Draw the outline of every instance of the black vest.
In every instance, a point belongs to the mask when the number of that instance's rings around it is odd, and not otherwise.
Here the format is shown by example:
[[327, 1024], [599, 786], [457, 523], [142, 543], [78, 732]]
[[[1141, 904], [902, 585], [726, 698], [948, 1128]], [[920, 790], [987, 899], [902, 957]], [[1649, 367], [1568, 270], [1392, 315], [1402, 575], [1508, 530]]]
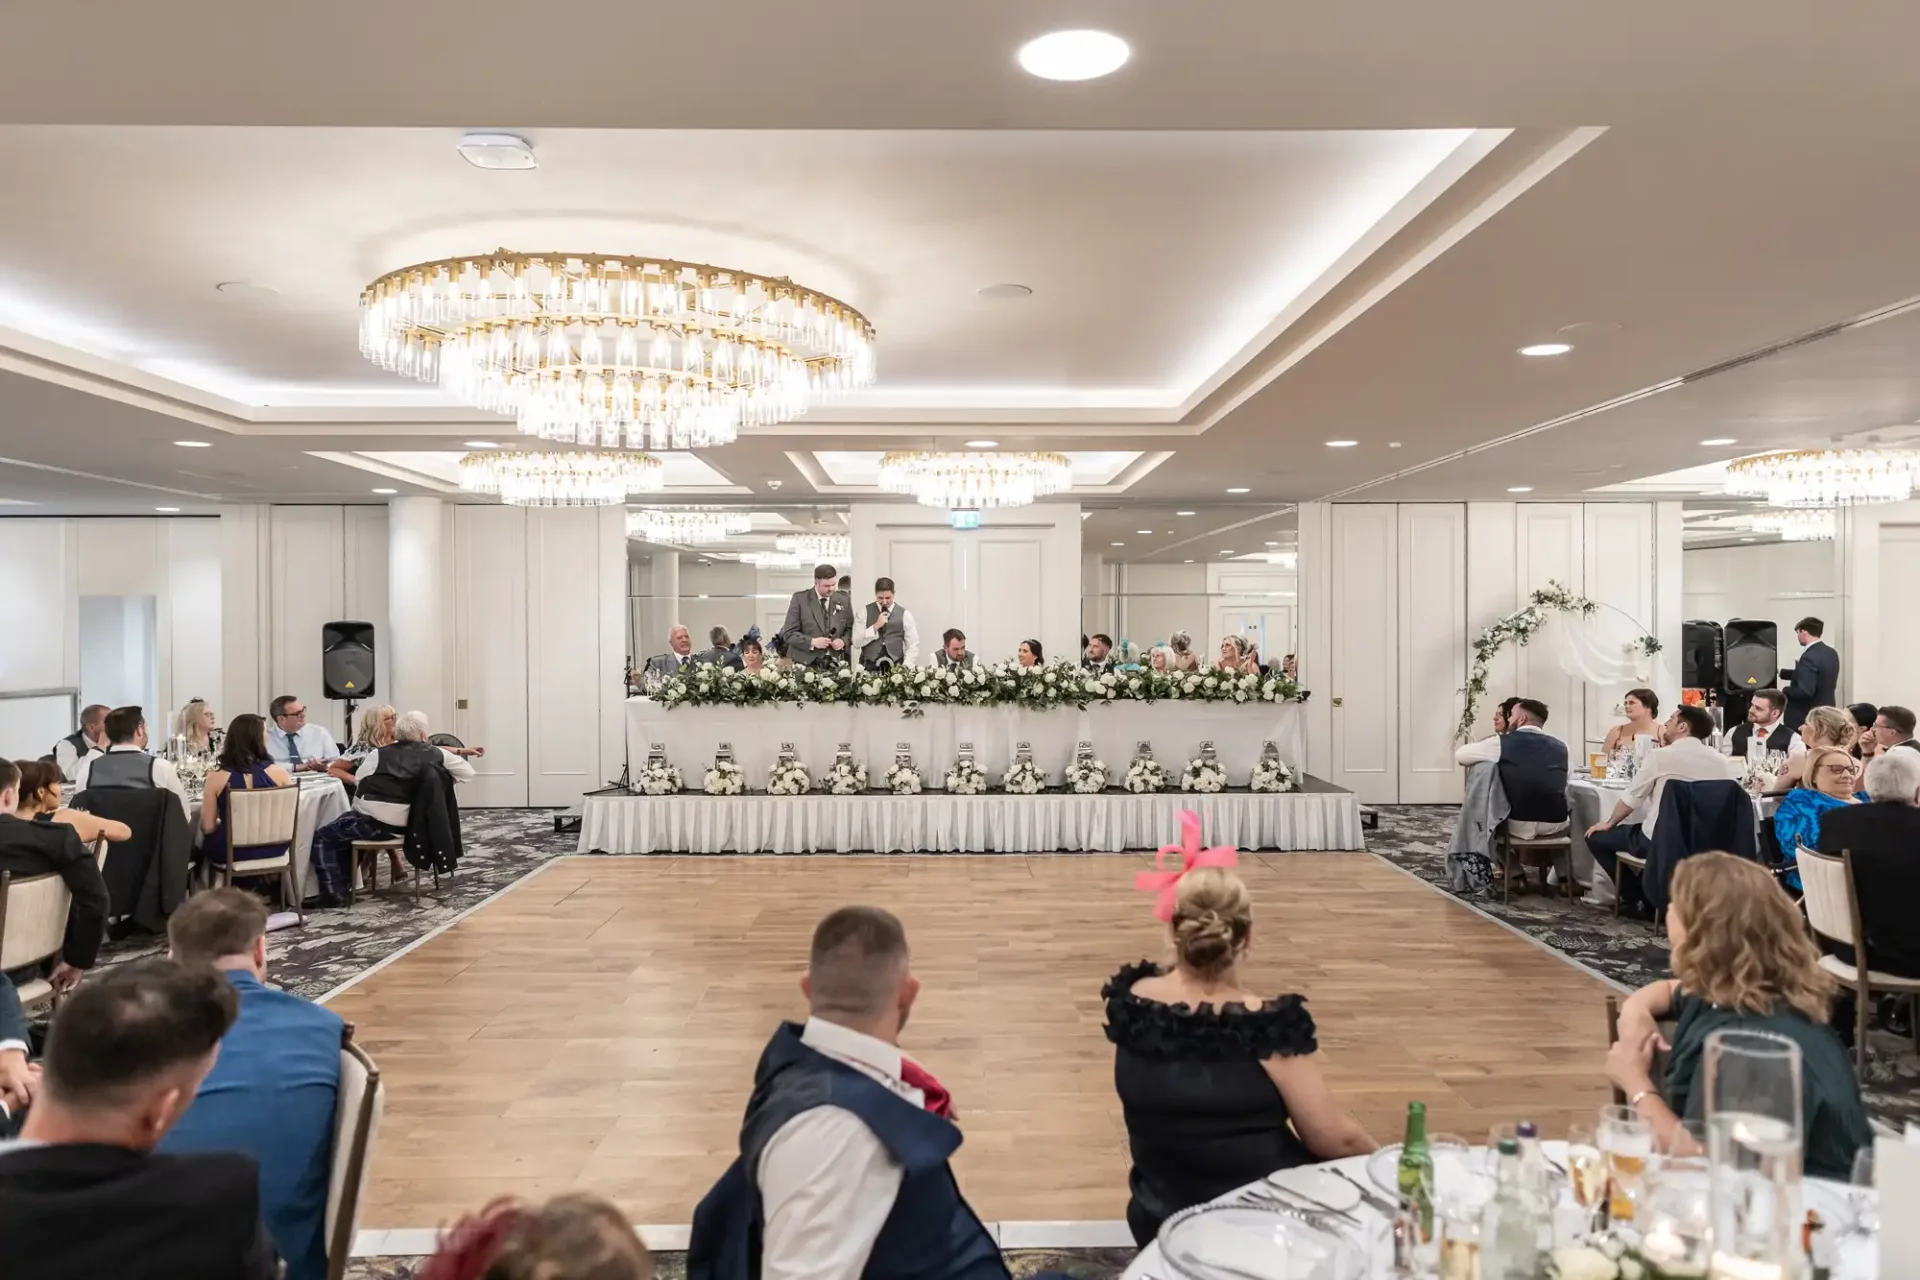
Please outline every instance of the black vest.
[[356, 795], [359, 799], [412, 806], [423, 781], [434, 767], [445, 767], [440, 748], [424, 742], [398, 741], [377, 749], [378, 761], [373, 772], [358, 781]]
[[1512, 819], [1540, 823], [1565, 822], [1569, 817], [1567, 792], [1569, 770], [1567, 746], [1561, 740], [1544, 732], [1515, 730], [1501, 736], [1498, 770]]
[[92, 788], [153, 788], [154, 757], [144, 751], [123, 751], [111, 750], [92, 759], [87, 771], [87, 787]]

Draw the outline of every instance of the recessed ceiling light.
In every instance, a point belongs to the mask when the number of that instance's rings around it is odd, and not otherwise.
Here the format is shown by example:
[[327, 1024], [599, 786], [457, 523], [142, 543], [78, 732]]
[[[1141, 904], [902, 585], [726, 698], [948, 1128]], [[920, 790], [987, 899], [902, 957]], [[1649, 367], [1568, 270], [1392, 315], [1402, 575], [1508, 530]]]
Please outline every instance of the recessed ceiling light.
[[1330, 440], [1325, 442], [1327, 447], [1336, 448], [1342, 448], [1355, 447], [1358, 442], [1353, 440]]
[[1125, 64], [1130, 56], [1130, 48], [1125, 41], [1110, 33], [1091, 29], [1073, 29], [1054, 32], [1031, 40], [1019, 48], [1017, 58], [1020, 66], [1030, 74], [1040, 78], [1058, 81], [1084, 81], [1111, 74]]
[[1735, 438], [1723, 437], [1717, 437], [1700, 440], [1700, 445], [1707, 447], [1717, 447], [1733, 445], [1739, 442]]
[[1194, 563], [1194, 559], [1185, 559], [1182, 563], [1190, 564]]
[[1034, 292], [1031, 287], [1015, 282], [1000, 282], [979, 288], [976, 292], [979, 298], [994, 301], [1005, 301], [1020, 300], [1030, 297]]
[[1387, 446], [1391, 449], [1397, 449], [1402, 447], [1402, 443], [1397, 441], [1390, 441]]
[[178, 440], [174, 442], [178, 447], [193, 448], [206, 448], [211, 447], [211, 442], [194, 440]]
[[1226, 490], [1227, 493], [1233, 495], [1246, 494], [1250, 492], [1250, 489], [1245, 487], [1233, 487]]
[[160, 506], [155, 508], [155, 511], [161, 513], [178, 513], [181, 509], [177, 507]]
[[495, 442], [484, 440], [469, 440], [462, 442], [463, 446], [470, 449], [488, 449], [501, 447]]
[[1180, 510], [1173, 513], [1177, 516], [1191, 516], [1195, 514], [1195, 512], [1191, 510]]
[[1742, 537], [1738, 540], [1744, 543], [1750, 543], [1756, 540], [1754, 537], [1747, 536], [1749, 537]]
[[1511, 486], [1506, 491], [1510, 493], [1527, 493], [1533, 490], [1533, 486]]
[[971, 449], [989, 449], [997, 447], [999, 442], [995, 440], [982, 439], [980, 440], [971, 440], [964, 442], [965, 447]]
[[1528, 345], [1519, 349], [1519, 354], [1530, 357], [1546, 357], [1562, 355], [1572, 351], [1571, 344], [1560, 342], [1547, 342]]
[[1223, 549], [1218, 553], [1222, 555], [1230, 555], [1234, 554], [1234, 549]]
[[391, 488], [375, 488], [371, 491], [376, 494], [387, 495], [397, 494], [397, 489]]
[[228, 299], [243, 300], [264, 300], [279, 296], [279, 289], [243, 281], [226, 281], [215, 284], [216, 290]]
[[483, 132], [473, 132], [463, 136], [457, 146], [457, 151], [469, 164], [481, 169], [493, 171], [532, 170], [539, 166], [532, 146], [525, 139], [511, 134]]
[[1152, 531], [1149, 529], [1140, 529], [1135, 532], [1140, 535], [1151, 535]]
[[1277, 547], [1283, 544], [1277, 541], [1268, 541], [1263, 544], [1268, 547]]

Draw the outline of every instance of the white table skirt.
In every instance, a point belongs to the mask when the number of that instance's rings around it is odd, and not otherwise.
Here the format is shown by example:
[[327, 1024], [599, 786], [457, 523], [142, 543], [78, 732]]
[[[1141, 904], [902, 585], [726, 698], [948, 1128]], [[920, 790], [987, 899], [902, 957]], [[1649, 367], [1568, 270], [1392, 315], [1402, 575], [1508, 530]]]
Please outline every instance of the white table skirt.
[[774, 704], [755, 707], [662, 708], [646, 698], [631, 698], [627, 705], [628, 762], [637, 775], [656, 741], [691, 786], [713, 761], [720, 742], [728, 743], [750, 789], [760, 790], [785, 741], [816, 776], [831, 767], [840, 743], [851, 743], [855, 755], [878, 780], [905, 742], [928, 785], [936, 787], [955, 760], [959, 743], [971, 742], [975, 760], [996, 785], [1011, 761], [1017, 742], [1030, 742], [1034, 761], [1057, 785], [1080, 740], [1089, 741], [1113, 777], [1123, 773], [1139, 742], [1151, 741], [1155, 758], [1174, 772], [1198, 755], [1202, 741], [1211, 741], [1232, 785], [1243, 787], [1267, 740], [1274, 741], [1282, 759], [1299, 771], [1305, 756], [1301, 707], [1296, 703], [1235, 705], [1173, 702], [1103, 704], [1084, 711], [934, 706], [918, 718], [906, 719], [897, 708]]
[[1330, 790], [1273, 794], [1244, 792], [1075, 795], [1071, 794], [950, 796], [944, 794], [779, 797], [760, 795], [588, 796], [584, 802], [579, 851], [616, 853], [1016, 852], [1140, 850], [1180, 840], [1178, 813], [1188, 807], [1200, 815], [1206, 842], [1245, 849], [1348, 850], [1364, 848], [1357, 801], [1350, 792]]
[[[350, 808], [343, 783], [330, 776], [305, 774], [297, 776], [301, 789], [296, 841], [293, 850], [295, 881], [305, 895], [317, 893], [317, 886], [310, 882], [311, 873], [310, 864], [313, 835], [322, 826], [347, 812]], [[201, 803], [197, 797], [191, 804], [189, 817], [195, 846], [200, 846], [203, 834], [200, 827]]]

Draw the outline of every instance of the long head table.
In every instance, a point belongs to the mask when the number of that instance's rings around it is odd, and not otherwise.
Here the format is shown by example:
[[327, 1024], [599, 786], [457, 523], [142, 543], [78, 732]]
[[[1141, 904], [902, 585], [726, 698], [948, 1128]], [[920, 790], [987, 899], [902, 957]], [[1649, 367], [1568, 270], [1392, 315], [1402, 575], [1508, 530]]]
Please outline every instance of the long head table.
[[832, 766], [840, 743], [848, 743], [876, 786], [904, 742], [929, 787], [938, 787], [962, 743], [971, 743], [976, 761], [996, 786], [1020, 742], [1030, 743], [1034, 762], [1056, 782], [1073, 759], [1077, 742], [1087, 740], [1117, 782], [1141, 741], [1151, 741], [1154, 756], [1173, 774], [1199, 754], [1202, 742], [1211, 741], [1232, 785], [1243, 787], [1267, 740], [1274, 741], [1281, 758], [1299, 772], [1304, 758], [1301, 707], [1294, 703], [1231, 704], [1178, 702], [1101, 704], [1084, 710], [933, 706], [911, 720], [892, 707], [775, 704], [752, 707], [661, 707], [643, 696], [627, 701], [627, 745], [630, 764], [637, 776], [653, 743], [663, 744], [668, 760], [680, 769], [687, 786], [695, 789], [721, 743], [728, 743], [752, 790], [760, 790], [785, 741], [815, 776]]

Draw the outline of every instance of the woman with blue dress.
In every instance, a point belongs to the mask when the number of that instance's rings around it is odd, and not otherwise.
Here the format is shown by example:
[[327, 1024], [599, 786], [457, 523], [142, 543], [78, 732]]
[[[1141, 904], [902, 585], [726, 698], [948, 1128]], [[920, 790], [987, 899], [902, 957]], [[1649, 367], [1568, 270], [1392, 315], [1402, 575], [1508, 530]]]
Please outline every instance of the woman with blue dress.
[[1787, 869], [1783, 881], [1797, 892], [1801, 887], [1798, 871], [1794, 868], [1798, 847], [1818, 848], [1821, 817], [1832, 809], [1859, 802], [1856, 792], [1861, 771], [1859, 762], [1843, 747], [1819, 746], [1808, 751], [1804, 767], [1804, 781], [1783, 797], [1773, 817], [1775, 837]]
[[[235, 789], [259, 789], [292, 785], [292, 778], [287, 769], [271, 760], [266, 749], [265, 719], [258, 714], [241, 714], [230, 722], [216, 765], [205, 780], [201, 813], [202, 855], [210, 866], [224, 866], [228, 860], [228, 793]], [[249, 851], [253, 858], [277, 858], [287, 846], [267, 846]]]

